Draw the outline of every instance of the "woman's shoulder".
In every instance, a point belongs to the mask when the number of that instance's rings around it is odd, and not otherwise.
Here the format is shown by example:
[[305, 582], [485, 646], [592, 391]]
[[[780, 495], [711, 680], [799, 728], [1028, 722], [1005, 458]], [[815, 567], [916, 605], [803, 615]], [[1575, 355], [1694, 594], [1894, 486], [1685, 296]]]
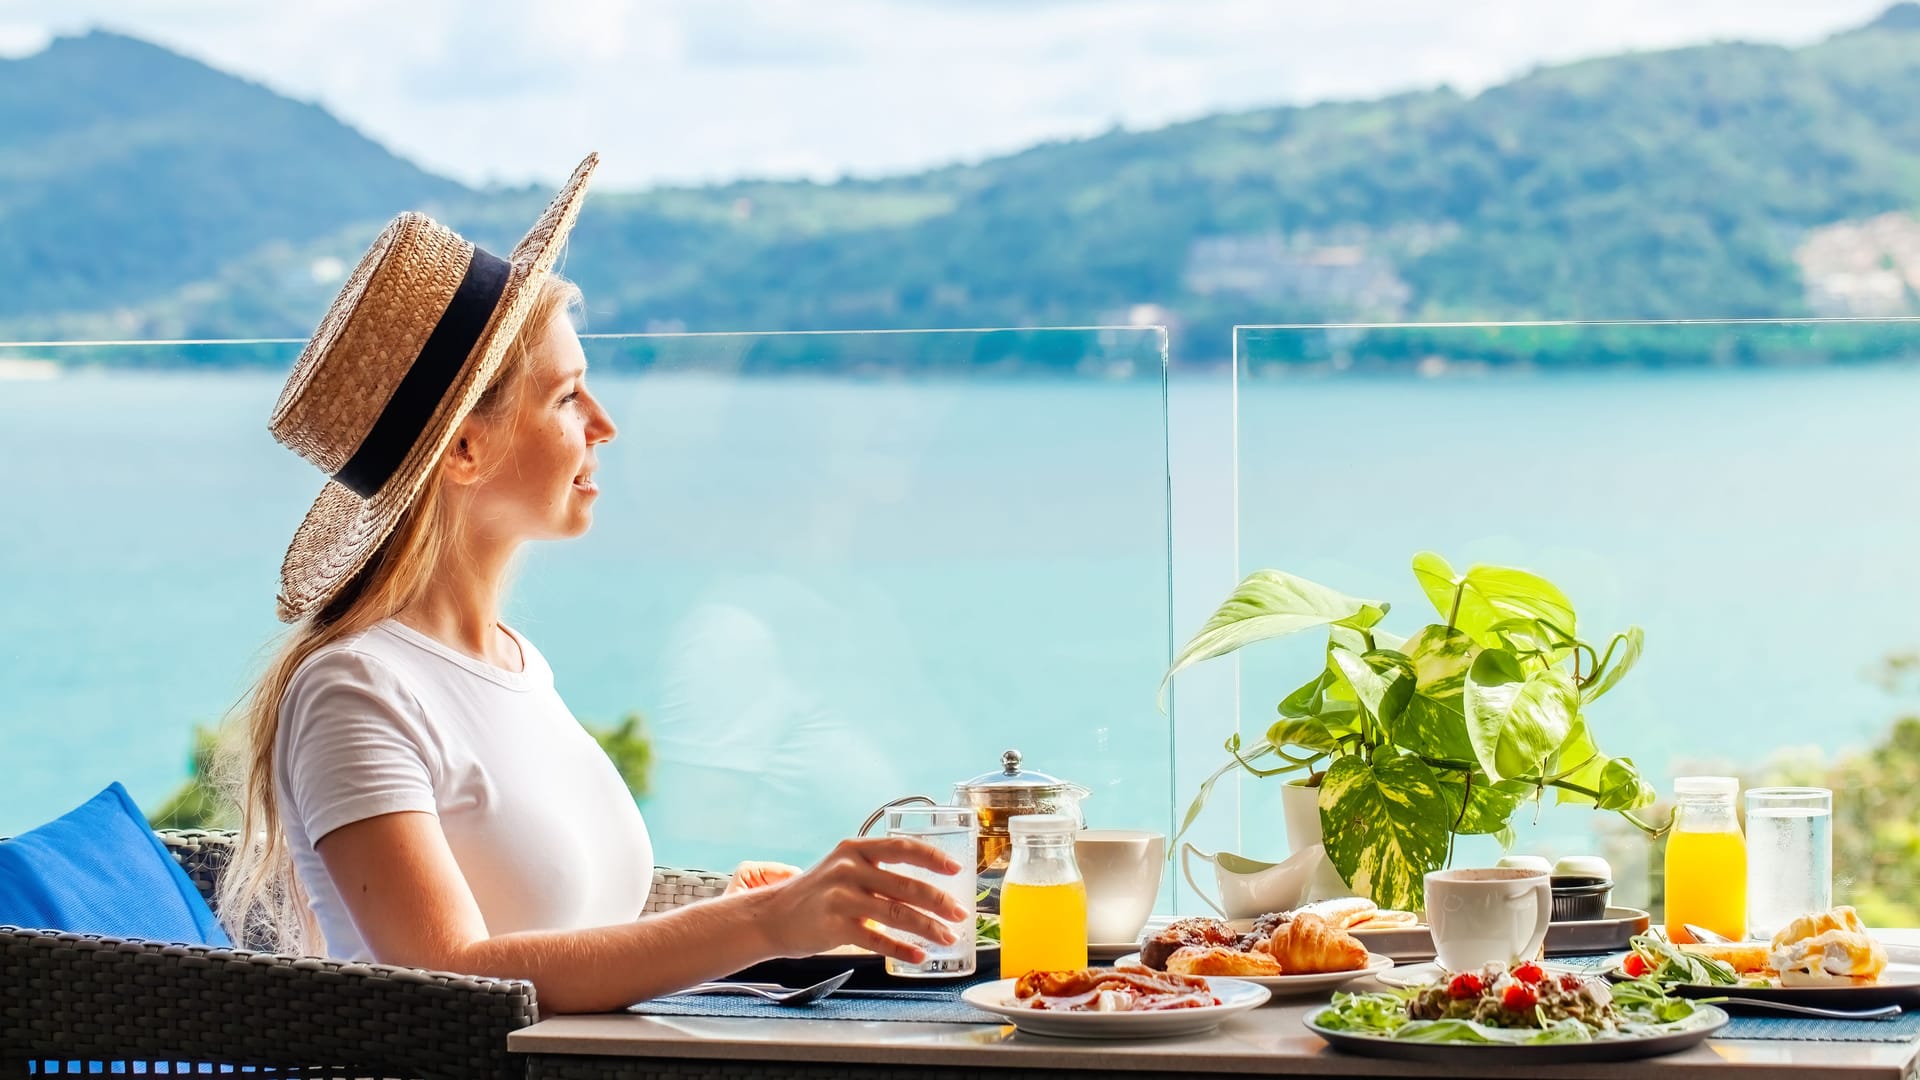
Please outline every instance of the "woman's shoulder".
[[317, 649], [300, 664], [289, 680], [282, 702], [284, 708], [336, 693], [343, 693], [362, 698], [386, 698], [398, 703], [410, 701], [407, 655], [378, 625], [329, 642]]

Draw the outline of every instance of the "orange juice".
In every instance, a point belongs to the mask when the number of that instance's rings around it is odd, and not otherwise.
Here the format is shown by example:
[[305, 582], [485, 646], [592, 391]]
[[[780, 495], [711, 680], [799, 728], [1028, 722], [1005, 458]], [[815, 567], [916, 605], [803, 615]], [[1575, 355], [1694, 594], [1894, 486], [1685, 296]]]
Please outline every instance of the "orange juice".
[[1084, 968], [1088, 965], [1086, 893], [1084, 883], [1078, 880], [1056, 884], [1030, 884], [1008, 881], [1001, 893], [1001, 978], [1015, 978], [1034, 970], [1071, 970]]
[[1669, 936], [1680, 943], [1693, 940], [1681, 927], [1686, 922], [1711, 930], [1736, 941], [1746, 937], [1747, 854], [1744, 838], [1738, 831], [1693, 831], [1677, 830], [1668, 837], [1665, 859], [1665, 914]]

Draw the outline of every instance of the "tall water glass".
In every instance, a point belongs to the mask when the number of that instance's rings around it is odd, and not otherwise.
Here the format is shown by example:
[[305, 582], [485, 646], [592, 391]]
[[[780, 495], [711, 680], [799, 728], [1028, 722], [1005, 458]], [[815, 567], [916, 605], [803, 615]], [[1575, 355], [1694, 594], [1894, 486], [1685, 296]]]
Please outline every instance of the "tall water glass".
[[1746, 794], [1747, 814], [1749, 938], [1765, 940], [1799, 915], [1828, 909], [1832, 903], [1832, 791], [1822, 788], [1773, 787], [1749, 789]]
[[956, 899], [968, 914], [958, 923], [949, 923], [957, 939], [950, 945], [897, 931], [903, 941], [922, 947], [927, 957], [921, 964], [907, 964], [888, 957], [884, 966], [889, 975], [915, 977], [953, 977], [973, 974], [976, 968], [974, 912], [977, 898], [977, 844], [978, 823], [975, 811], [969, 808], [912, 806], [890, 809], [887, 813], [887, 836], [909, 838], [927, 843], [953, 858], [962, 868], [957, 874], [943, 875], [905, 864], [884, 864], [884, 868], [935, 885]]

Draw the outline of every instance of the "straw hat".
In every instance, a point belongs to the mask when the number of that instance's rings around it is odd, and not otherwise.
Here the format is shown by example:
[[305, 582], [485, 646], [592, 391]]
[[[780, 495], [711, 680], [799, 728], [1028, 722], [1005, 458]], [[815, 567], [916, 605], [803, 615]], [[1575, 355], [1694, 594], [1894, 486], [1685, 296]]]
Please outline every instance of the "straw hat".
[[355, 268], [293, 367], [268, 423], [271, 434], [331, 478], [297, 530], [283, 561], [277, 611], [281, 622], [295, 622], [321, 609], [364, 568], [421, 490], [457, 428], [495, 374], [576, 219], [597, 155], [588, 156], [506, 260], [494, 256], [420, 213], [403, 213], [387, 226]]

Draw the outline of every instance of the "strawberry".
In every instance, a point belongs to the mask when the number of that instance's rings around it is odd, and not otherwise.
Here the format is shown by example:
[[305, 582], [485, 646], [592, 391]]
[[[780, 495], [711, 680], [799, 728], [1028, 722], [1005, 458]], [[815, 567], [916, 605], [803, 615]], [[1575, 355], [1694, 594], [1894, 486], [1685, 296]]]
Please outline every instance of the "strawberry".
[[1539, 965], [1531, 962], [1526, 962], [1514, 968], [1511, 973], [1515, 979], [1525, 984], [1536, 985], [1542, 982], [1545, 977], [1545, 972]]
[[1516, 982], [1508, 985], [1501, 998], [1501, 1008], [1511, 1012], [1522, 1012], [1534, 1008], [1537, 1002], [1537, 995], [1531, 987], [1522, 983]]
[[1480, 976], [1470, 973], [1464, 973], [1454, 977], [1449, 984], [1447, 991], [1449, 997], [1456, 1000], [1465, 1000], [1479, 996], [1484, 990], [1484, 984]]

